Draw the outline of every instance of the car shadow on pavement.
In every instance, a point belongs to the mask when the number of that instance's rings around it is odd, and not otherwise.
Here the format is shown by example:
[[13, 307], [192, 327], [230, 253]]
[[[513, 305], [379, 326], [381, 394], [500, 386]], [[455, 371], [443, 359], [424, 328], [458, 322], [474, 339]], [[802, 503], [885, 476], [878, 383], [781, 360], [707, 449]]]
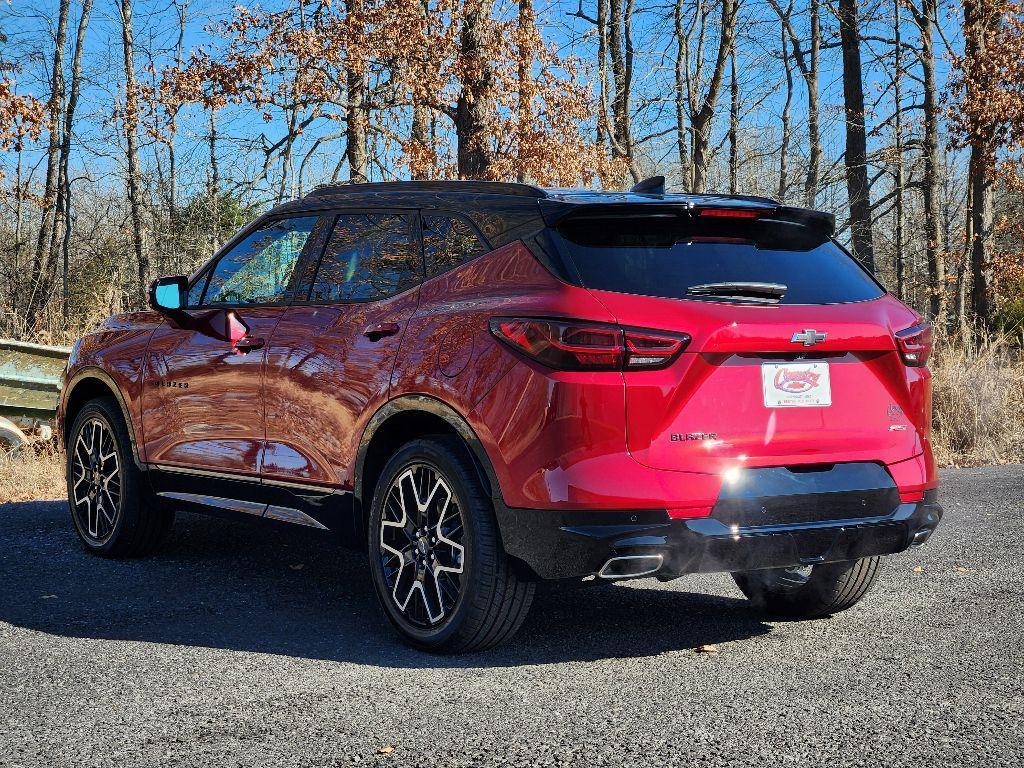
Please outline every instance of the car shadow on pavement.
[[498, 667], [643, 656], [739, 640], [768, 633], [771, 627], [757, 619], [744, 600], [656, 587], [657, 582], [635, 582], [632, 586], [540, 584], [529, 618], [512, 642], [491, 651], [459, 657], [436, 656], [409, 650], [398, 641], [378, 611], [364, 556], [340, 548], [329, 535], [278, 524], [252, 525], [187, 514], [179, 515], [171, 536], [158, 554], [143, 560], [109, 560], [86, 554], [75, 537], [64, 502], [30, 502], [0, 505], [0, 622], [60, 636], [197, 646], [392, 667]]

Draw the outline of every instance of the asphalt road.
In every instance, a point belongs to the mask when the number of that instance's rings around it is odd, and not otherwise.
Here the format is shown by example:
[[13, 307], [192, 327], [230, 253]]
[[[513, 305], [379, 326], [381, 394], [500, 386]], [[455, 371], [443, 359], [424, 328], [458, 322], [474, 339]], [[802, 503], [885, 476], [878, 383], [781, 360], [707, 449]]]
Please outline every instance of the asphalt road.
[[1024, 466], [944, 472], [945, 521], [928, 546], [888, 559], [874, 589], [859, 606], [827, 620], [789, 623], [766, 621], [749, 609], [726, 575], [540, 592], [525, 627], [508, 647], [468, 657], [440, 658], [407, 650], [393, 638], [375, 606], [363, 559], [335, 547], [318, 534], [182, 515], [165, 550], [152, 560], [120, 562], [91, 558], [78, 547], [62, 503], [41, 502], [0, 506], [0, 766], [109, 766], [566, 765], [800, 765], [1019, 766], [1024, 757]]

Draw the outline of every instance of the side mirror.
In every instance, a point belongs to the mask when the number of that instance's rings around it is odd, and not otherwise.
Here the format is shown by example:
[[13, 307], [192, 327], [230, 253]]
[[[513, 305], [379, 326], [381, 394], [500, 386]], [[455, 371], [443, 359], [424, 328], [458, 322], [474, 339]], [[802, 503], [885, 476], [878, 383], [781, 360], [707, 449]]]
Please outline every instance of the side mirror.
[[151, 283], [149, 291], [149, 304], [151, 308], [162, 313], [181, 311], [186, 304], [188, 285], [188, 279], [184, 276], [160, 277]]

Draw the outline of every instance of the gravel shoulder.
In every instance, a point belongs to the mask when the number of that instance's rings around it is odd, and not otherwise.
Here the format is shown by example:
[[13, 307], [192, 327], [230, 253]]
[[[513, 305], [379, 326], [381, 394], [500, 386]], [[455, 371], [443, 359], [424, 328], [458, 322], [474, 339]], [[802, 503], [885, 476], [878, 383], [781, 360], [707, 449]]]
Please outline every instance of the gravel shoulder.
[[710, 765], [1024, 765], [1024, 466], [944, 471], [941, 498], [948, 514], [928, 546], [887, 559], [874, 589], [860, 605], [832, 618], [810, 622], [768, 622], [749, 609], [727, 575], [572, 588], [542, 587], [526, 625], [509, 646], [455, 659], [425, 655], [399, 645], [376, 609], [364, 559], [311, 532], [181, 515], [167, 547], [154, 559], [121, 562], [96, 559], [80, 550], [63, 503], [32, 502], [0, 506], [0, 766], [245, 766]]

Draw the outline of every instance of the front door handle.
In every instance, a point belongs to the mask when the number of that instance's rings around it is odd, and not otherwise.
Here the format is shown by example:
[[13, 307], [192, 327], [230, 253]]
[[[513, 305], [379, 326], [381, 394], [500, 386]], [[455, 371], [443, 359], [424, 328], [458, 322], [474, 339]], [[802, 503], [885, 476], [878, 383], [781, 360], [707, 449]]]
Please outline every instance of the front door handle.
[[375, 342], [383, 338], [397, 334], [401, 330], [400, 326], [396, 323], [378, 323], [367, 327], [364, 331], [364, 336], [371, 341]]
[[243, 354], [262, 348], [265, 342], [262, 338], [246, 336], [240, 339], [233, 344], [234, 349], [238, 352]]

